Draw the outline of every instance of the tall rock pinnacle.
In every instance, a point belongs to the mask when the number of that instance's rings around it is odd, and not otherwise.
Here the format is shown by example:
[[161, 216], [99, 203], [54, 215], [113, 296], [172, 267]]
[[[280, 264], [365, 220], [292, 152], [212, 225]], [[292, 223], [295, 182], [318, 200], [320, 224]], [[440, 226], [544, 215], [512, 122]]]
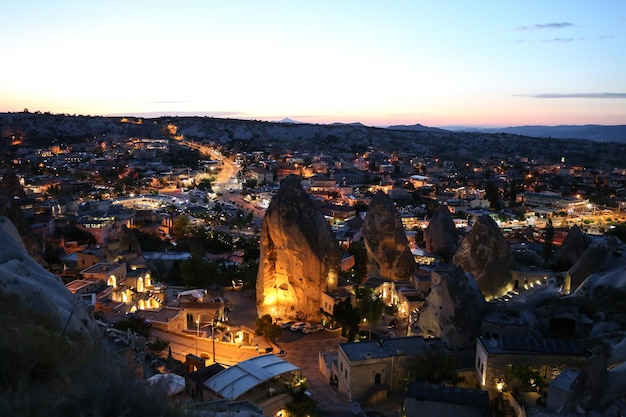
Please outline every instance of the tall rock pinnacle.
[[480, 326], [484, 304], [484, 299], [473, 277], [468, 277], [459, 266], [451, 264], [444, 264], [441, 269], [432, 272], [432, 288], [420, 313], [418, 325], [424, 337], [434, 336], [442, 339], [447, 348], [460, 349], [476, 345], [476, 338], [480, 332]]
[[257, 299], [257, 311], [259, 315], [269, 314], [273, 317], [318, 319], [322, 305], [322, 293], [327, 290], [336, 288], [341, 258], [338, 244], [328, 223], [301, 186], [299, 177], [292, 175], [282, 180], [279, 190], [272, 200], [263, 219], [260, 240], [260, 262], [256, 285]]
[[494, 220], [489, 215], [481, 215], [472, 227], [471, 231], [463, 240], [453, 258], [453, 263], [461, 267], [464, 271], [469, 272], [474, 276], [485, 298], [489, 299], [498, 297], [513, 289], [512, 277], [511, 272], [513, 265], [512, 251], [502, 232]]
[[410, 249], [401, 219], [390, 197], [380, 190], [372, 199], [367, 211], [363, 227], [363, 235], [368, 257], [368, 277], [379, 278], [384, 280], [397, 281], [409, 280], [415, 269], [415, 261]]
[[426, 251], [443, 257], [446, 259], [450, 259], [457, 249], [459, 235], [449, 210], [447, 206], [441, 205], [435, 212], [429, 223], [428, 227], [424, 231], [424, 240], [426, 244]]

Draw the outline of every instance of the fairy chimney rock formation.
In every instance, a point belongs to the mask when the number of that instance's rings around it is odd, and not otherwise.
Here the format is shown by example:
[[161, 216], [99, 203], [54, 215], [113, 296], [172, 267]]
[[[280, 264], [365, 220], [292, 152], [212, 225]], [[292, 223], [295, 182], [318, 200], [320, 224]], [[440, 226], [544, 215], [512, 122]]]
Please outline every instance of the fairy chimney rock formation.
[[368, 207], [363, 226], [363, 236], [368, 258], [368, 266], [367, 270], [369, 278], [377, 278], [390, 281], [402, 281], [410, 279], [415, 270], [415, 261], [408, 242], [400, 216], [389, 196], [380, 190], [372, 199]]
[[459, 235], [449, 210], [447, 206], [441, 205], [435, 212], [429, 223], [428, 227], [424, 231], [424, 239], [427, 252], [441, 256], [446, 260], [453, 256], [458, 246], [458, 237]]
[[462, 269], [452, 264], [448, 264], [431, 274], [432, 286], [431, 290], [420, 313], [418, 324], [422, 337], [436, 337], [440, 338], [449, 349], [460, 349], [475, 345], [476, 338], [479, 334], [484, 304], [484, 299], [473, 277], [466, 275]]
[[71, 293], [65, 286], [60, 278], [43, 268], [27, 251], [16, 227], [7, 217], [0, 216], [0, 293], [16, 299], [27, 309], [39, 315], [46, 316], [61, 330], [76, 335], [80, 335], [94, 341], [98, 339], [98, 330], [87, 305], [80, 297]]
[[577, 263], [577, 262], [583, 255], [588, 248], [592, 243], [592, 239], [588, 236], [575, 224], [569, 231], [562, 244], [556, 251], [550, 260], [551, 269], [558, 271], [563, 271], [567, 270]]
[[474, 224], [470, 232], [463, 240], [453, 258], [453, 263], [457, 265], [474, 276], [484, 296], [488, 299], [499, 297], [513, 289], [512, 275], [513, 259], [511, 249], [500, 229], [493, 219], [487, 215], [481, 215]]
[[336, 288], [341, 257], [338, 244], [328, 223], [303, 189], [298, 176], [290, 175], [281, 182], [279, 190], [270, 203], [262, 222], [260, 241], [260, 262], [256, 285], [258, 315], [270, 314], [272, 317], [308, 319], [314, 320], [319, 318], [323, 292]]

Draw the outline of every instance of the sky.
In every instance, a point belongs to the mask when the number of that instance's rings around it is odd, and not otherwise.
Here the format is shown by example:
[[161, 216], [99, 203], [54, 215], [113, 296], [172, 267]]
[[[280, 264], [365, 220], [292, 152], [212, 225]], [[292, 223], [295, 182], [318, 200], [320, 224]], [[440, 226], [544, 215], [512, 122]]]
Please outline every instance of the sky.
[[359, 122], [369, 126], [409, 125], [416, 124], [439, 127], [480, 126], [626, 124], [626, 0], [507, 0], [313, 1], [111, 0], [19, 0], [0, 4], [0, 112], [31, 111], [88, 115], [131, 115], [147, 117], [193, 115], [262, 120], [291, 119], [310, 123]]

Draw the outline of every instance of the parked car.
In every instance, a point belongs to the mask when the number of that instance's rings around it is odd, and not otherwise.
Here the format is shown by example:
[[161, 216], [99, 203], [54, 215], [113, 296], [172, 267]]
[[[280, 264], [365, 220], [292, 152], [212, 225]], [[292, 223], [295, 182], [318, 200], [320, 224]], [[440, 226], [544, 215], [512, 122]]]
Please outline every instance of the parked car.
[[308, 325], [301, 329], [304, 334], [314, 333], [319, 332], [324, 330], [324, 328], [320, 325], [310, 324], [312, 325]]
[[290, 326], [290, 330], [295, 332], [296, 331], [300, 331], [309, 323], [305, 322], [296, 322]]
[[287, 329], [291, 327], [295, 322], [293, 321], [280, 321], [280, 320], [275, 324], [277, 324], [283, 329]]

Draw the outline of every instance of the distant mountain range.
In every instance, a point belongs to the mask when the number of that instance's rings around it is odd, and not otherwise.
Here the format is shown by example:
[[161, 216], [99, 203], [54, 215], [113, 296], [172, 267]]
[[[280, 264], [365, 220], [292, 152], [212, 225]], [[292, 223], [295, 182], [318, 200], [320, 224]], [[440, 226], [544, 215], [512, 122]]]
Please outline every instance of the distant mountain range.
[[[448, 131], [459, 132], [488, 133], [503, 133], [541, 138], [570, 139], [583, 139], [604, 142], [617, 142], [626, 143], [626, 125], [617, 125], [613, 126], [603, 125], [570, 125], [548, 126], [535, 125], [517, 126], [497, 128], [490, 128], [457, 126], [444, 128], [430, 127], [419, 124], [412, 125], [394, 125], [386, 128], [390, 130], [425, 132], [444, 132]], [[305, 123], [288, 118], [284, 118], [278, 123], [287, 123], [300, 124]], [[333, 123], [329, 125], [365, 126], [356, 121], [355, 123]]]
[[606, 125], [571, 125], [549, 126], [517, 126], [502, 128], [491, 128], [461, 127], [450, 128], [449, 130], [456, 131], [472, 132], [491, 133], [504, 133], [535, 137], [565, 139], [584, 139], [596, 141], [609, 142], [609, 141], [626, 143], [626, 125], [604, 126]]

